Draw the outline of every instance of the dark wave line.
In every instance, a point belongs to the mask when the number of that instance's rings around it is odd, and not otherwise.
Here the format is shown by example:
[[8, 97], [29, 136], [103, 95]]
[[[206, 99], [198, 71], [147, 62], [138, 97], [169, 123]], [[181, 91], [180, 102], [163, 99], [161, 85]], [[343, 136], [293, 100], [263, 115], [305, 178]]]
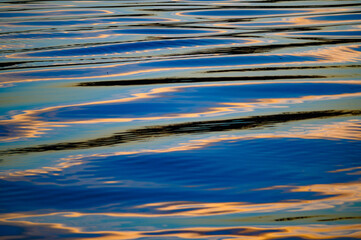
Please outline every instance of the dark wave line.
[[318, 217], [322, 217], [322, 215], [317, 215], [313, 216], [302, 216], [292, 217], [282, 218], [274, 219], [274, 221], [290, 221], [304, 219], [314, 218]]
[[143, 51], [152, 51], [162, 49], [173, 48], [177, 49], [178, 48], [192, 47], [205, 46], [205, 47], [221, 45], [247, 43], [247, 40], [226, 39], [212, 38], [203, 38], [199, 39], [188, 39], [168, 40], [146, 41], [142, 41], [127, 43], [121, 43], [108, 45], [95, 46], [91, 46], [87, 48], [81, 47], [83, 48], [60, 49], [51, 51], [41, 51], [29, 53], [24, 55], [19, 55], [26, 57], [62, 57], [85, 56], [89, 56], [109, 54], [122, 54], [130, 52]]
[[321, 219], [317, 221], [331, 221], [346, 220], [361, 219], [361, 216], [356, 216], [354, 217], [341, 217], [335, 218], [325, 219]]
[[9, 68], [14, 66], [14, 69], [18, 69], [18, 65], [28, 63], [26, 62], [0, 62], [0, 68], [5, 68], [10, 69], [12, 68]]
[[[32, 69], [37, 68], [37, 69], [41, 68], [58, 67], [82, 66], [85, 65], [87, 66], [97, 64], [113, 64], [125, 62], [132, 62], [139, 61], [139, 58], [125, 58], [121, 57], [123, 58], [118, 58], [117, 60], [111, 61], [107, 61], [89, 62], [85, 61], [88, 59], [80, 59], [81, 62], [73, 63], [69, 62], [69, 59], [46, 60], [33, 61], [15, 62], [5, 62], [1, 65], [0, 63], [0, 67], [4, 70], [25, 69]], [[35, 63], [39, 64], [46, 63], [44, 64], [49, 63], [46, 65], [28, 65], [22, 66], [20, 65], [27, 64], [33, 64]], [[100, 58], [96, 60], [105, 60]], [[106, 60], [110, 60], [108, 57]], [[145, 60], [150, 60], [151, 58], [147, 59]], [[53, 64], [48, 64], [50, 63], [55, 63]], [[62, 63], [65, 62], [67, 63]]]
[[[293, 9], [297, 8], [297, 9], [321, 7], [323, 8], [330, 7], [340, 7], [340, 6], [344, 7], [361, 6], [361, 4], [359, 3], [349, 3], [345, 4], [345, 3], [340, 4], [336, 3], [337, 4], [319, 5], [274, 5], [264, 5], [266, 4], [253, 6], [251, 5], [242, 5], [241, 8], [244, 9], [258, 9], [260, 8], [265, 9], [269, 9], [276, 8], [274, 9], [287, 8], [293, 8]], [[237, 6], [227, 5], [229, 6], [223, 5], [221, 6], [214, 6], [219, 8], [216, 9], [233, 9]], [[285, 1], [272, 1], [268, 0], [267, 3], [282, 2], [287, 2]], [[259, 1], [258, 3], [266, 3], [263, 1]], [[258, 2], [256, 1], [252, 1], [252, 3], [256, 3]], [[301, 0], [299, 1], [303, 1], [305, 0]]]
[[257, 71], [270, 71], [283, 70], [310, 69], [321, 69], [340, 68], [360, 68], [361, 66], [361, 65], [338, 65], [324, 66], [318, 65], [320, 66], [303, 66], [279, 67], [273, 67], [253, 68], [249, 68], [235, 69], [215, 70], [211, 70], [203, 72], [205, 73], [214, 73], [233, 72], [238, 72]]
[[111, 136], [76, 142], [66, 142], [54, 144], [40, 145], [32, 147], [18, 148], [0, 151], [0, 154], [7, 155], [39, 152], [56, 151], [93, 148], [113, 145], [145, 140], [151, 138], [183, 134], [193, 134], [248, 129], [263, 127], [286, 122], [320, 118], [325, 118], [350, 115], [361, 115], [361, 110], [328, 110], [326, 111], [298, 112], [292, 113], [285, 113], [273, 115], [255, 116], [235, 119], [208, 121], [191, 122], [161, 126], [153, 126], [130, 130], [118, 133]]
[[312, 78], [328, 78], [331, 76], [309, 75], [286, 75], [282, 76], [258, 76], [236, 77], [217, 77], [195, 78], [174, 78], [152, 79], [128, 80], [103, 81], [91, 82], [83, 82], [76, 85], [77, 86], [85, 87], [100, 86], [120, 86], [125, 85], [129, 86], [134, 85], [144, 85], [161, 84], [165, 84], [199, 82], [211, 82], [234, 81], [254, 81], [261, 80], [259, 81], [272, 80], [297, 79]]
[[[303, 47], [322, 46], [331, 44], [335, 45], [338, 44], [353, 43], [357, 43], [361, 42], [361, 39], [332, 39], [334, 40], [326, 39], [318, 39], [311, 39], [319, 42], [296, 43], [278, 44], [270, 45], [266, 45], [262, 46], [262, 45], [242, 47], [229, 47], [213, 48], [210, 50], [195, 51], [187, 55], [213, 54], [247, 54], [264, 53], [268, 53], [272, 51], [277, 50], [288, 48]], [[277, 31], [275, 29], [270, 29], [261, 33], [272, 32]], [[241, 33], [238, 37], [244, 37]], [[314, 30], [313, 28], [307, 30]], [[303, 37], [300, 39], [305, 40]], [[231, 36], [234, 37], [236, 36]]]

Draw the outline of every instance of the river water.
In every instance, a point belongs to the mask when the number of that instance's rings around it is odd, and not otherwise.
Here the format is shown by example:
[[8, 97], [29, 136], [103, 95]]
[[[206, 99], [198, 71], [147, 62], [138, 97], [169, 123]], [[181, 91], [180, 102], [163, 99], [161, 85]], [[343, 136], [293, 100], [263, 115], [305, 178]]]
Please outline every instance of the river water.
[[318, 239], [346, 240], [361, 239], [361, 158], [361, 80], [361, 1], [301, 0], [284, 1], [248, 0], [203, 0], [27, 1], [1, 1], [0, 6], [0, 105], [0, 155], [0, 239], [140, 239], [145, 240], [206, 239], [295, 240]]

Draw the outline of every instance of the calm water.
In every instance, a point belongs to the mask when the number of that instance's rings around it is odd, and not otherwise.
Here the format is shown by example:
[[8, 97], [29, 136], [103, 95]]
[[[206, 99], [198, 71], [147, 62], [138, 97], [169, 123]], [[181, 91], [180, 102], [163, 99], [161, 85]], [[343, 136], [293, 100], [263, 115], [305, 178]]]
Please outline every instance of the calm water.
[[361, 2], [354, 0], [285, 1], [247, 0], [203, 0], [27, 1], [0, 1], [0, 102], [1, 106], [0, 131], [0, 239], [58, 239], [155, 240], [198, 239], [295, 240], [318, 239], [346, 240], [361, 239], [361, 80]]

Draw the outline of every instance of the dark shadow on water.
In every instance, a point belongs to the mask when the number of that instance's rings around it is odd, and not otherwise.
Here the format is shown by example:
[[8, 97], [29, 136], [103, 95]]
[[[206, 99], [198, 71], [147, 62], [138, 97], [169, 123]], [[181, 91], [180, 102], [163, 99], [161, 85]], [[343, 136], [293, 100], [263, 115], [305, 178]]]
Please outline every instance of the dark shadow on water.
[[216, 70], [205, 71], [204, 73], [212, 73], [231, 72], [235, 72], [254, 71], [267, 71], [286, 70], [291, 70], [310, 69], [323, 69], [342, 68], [357, 68], [361, 67], [361, 65], [336, 65], [332, 66], [302, 66], [282, 67], [270, 67], [248, 68], [236, 69]]
[[14, 67], [17, 68], [17, 65], [27, 63], [25, 62], [0, 62], [0, 68], [10, 67]]
[[282, 218], [274, 219], [274, 221], [290, 221], [303, 219], [307, 219], [311, 218], [320, 217], [320, 215], [315, 215], [317, 216], [302, 216], [292, 217]]
[[333, 218], [327, 219], [323, 219], [317, 220], [322, 222], [331, 221], [346, 220], [361, 219], [361, 216], [358, 216], [354, 217], [343, 217]]
[[66, 142], [54, 144], [40, 145], [32, 147], [18, 148], [0, 151], [0, 154], [20, 154], [37, 152], [58, 151], [66, 150], [83, 149], [107, 146], [145, 140], [151, 138], [162, 137], [180, 134], [192, 134], [239, 130], [270, 126], [274, 124], [303, 120], [319, 118], [324, 118], [351, 115], [361, 115], [361, 110], [345, 110], [343, 111], [329, 110], [327, 111], [299, 112], [278, 114], [274, 115], [256, 116], [234, 119], [210, 121], [190, 122], [170, 125], [156, 126], [151, 126], [117, 133], [109, 137], [98, 138], [85, 141], [73, 142]]
[[165, 84], [170, 83], [170, 84], [177, 83], [201, 82], [210, 82], [233, 81], [254, 81], [261, 80], [261, 81], [270, 80], [296, 79], [308, 78], [306, 79], [322, 78], [326, 78], [330, 76], [308, 75], [282, 75], [280, 76], [258, 76], [236, 77], [218, 77], [196, 78], [175, 78], [153, 79], [127, 80], [111, 81], [86, 82], [79, 83], [77, 86], [85, 87], [92, 86], [106, 86], [139, 85], [161, 84]]
[[[214, 48], [207, 50], [195, 51], [187, 55], [211, 54], [248, 54], [265, 53], [269, 53], [273, 51], [287, 48], [304, 47], [316, 46], [320, 46], [332, 44], [356, 43], [361, 41], [357, 39], [324, 39], [318, 38], [320, 39], [308, 39], [311, 40], [316, 40], [317, 42], [292, 43], [282, 44], [276, 44], [270, 45], [272, 44], [261, 46], [233, 47], [222, 47]], [[257, 31], [257, 33], [264, 33], [275, 32], [290, 31], [290, 29], [285, 30], [275, 29], [266, 29], [268, 30]], [[305, 30], [301, 28], [292, 28], [292, 31], [300, 31]], [[317, 28], [307, 28], [307, 31], [314, 30], [320, 30]], [[232, 37], [244, 37], [243, 33]], [[300, 39], [305, 40], [306, 37], [298, 37]]]

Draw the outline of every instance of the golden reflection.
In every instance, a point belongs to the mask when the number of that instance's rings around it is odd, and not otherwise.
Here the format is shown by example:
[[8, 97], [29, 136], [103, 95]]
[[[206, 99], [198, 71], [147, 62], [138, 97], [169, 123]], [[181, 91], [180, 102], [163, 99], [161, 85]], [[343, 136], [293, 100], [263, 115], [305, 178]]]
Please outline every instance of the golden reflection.
[[361, 167], [354, 167], [350, 168], [347, 168], [339, 169], [332, 171], [328, 171], [332, 173], [345, 172], [349, 172], [346, 174], [351, 174], [351, 175], [355, 174], [356, 175], [361, 174], [361, 171], [353, 172], [352, 171], [361, 169]]
[[226, 238], [221, 238], [227, 240], [236, 239], [265, 240], [272, 239], [276, 239], [284, 237], [303, 237], [309, 239], [329, 239], [333, 237], [340, 237], [344, 236], [351, 237], [355, 237], [359, 236], [359, 231], [355, 230], [360, 228], [361, 224], [354, 224], [350, 225], [337, 225], [333, 226], [321, 225], [289, 226], [272, 226], [252, 227], [248, 226], [232, 227], [199, 227], [179, 229], [171, 229], [140, 233], [140, 236], [147, 237], [155, 236], [164, 237], [176, 237], [186, 239], [200, 238], [204, 239], [206, 237], [228, 237]]
[[[311, 192], [316, 193], [319, 195], [324, 195], [325, 197], [320, 199], [306, 200], [294, 200], [286, 202], [281, 202], [263, 203], [259, 204], [236, 202], [214, 203], [173, 202], [168, 202], [145, 204], [136, 207], [142, 209], [148, 208], [157, 210], [159, 212], [163, 212], [162, 216], [189, 216], [193, 217], [198, 216], [220, 215], [232, 213], [265, 213], [279, 211], [295, 212], [328, 209], [348, 203], [359, 202], [361, 199], [361, 183], [337, 183], [335, 184], [319, 184], [304, 186], [276, 186], [269, 188], [259, 189], [255, 189], [255, 191], [262, 191], [282, 188], [286, 189], [290, 192]], [[153, 216], [153, 214], [147, 214], [144, 216]], [[169, 213], [169, 211], [177, 211], [173, 212]]]
[[0, 49], [16, 48], [25, 48], [26, 46], [26, 44], [17, 43], [19, 44], [14, 44], [0, 45]]
[[[329, 24], [351, 23], [356, 23], [361, 21], [361, 18], [360, 20], [358, 16], [357, 18], [358, 13], [356, 13], [355, 16], [356, 16], [355, 19], [351, 20], [343, 20], [342, 18], [337, 20], [318, 20], [317, 17], [322, 17], [322, 15], [318, 16], [305, 16], [288, 18], [282, 19], [285, 21], [292, 24], [293, 25], [314, 25], [318, 24], [323, 26], [327, 26]], [[332, 17], [343, 16], [346, 14], [338, 14], [336, 15], [331, 15]], [[347, 13], [347, 17], [350, 17], [354, 15], [355, 14], [349, 13]]]
[[151, 89], [149, 92], [133, 94], [129, 97], [118, 99], [91, 102], [50, 107], [34, 110], [27, 110], [20, 114], [15, 115], [7, 120], [0, 120], [1, 125], [13, 127], [14, 136], [2, 137], [0, 141], [13, 141], [22, 138], [30, 138], [37, 137], [55, 128], [62, 127], [66, 127], [72, 124], [87, 124], [110, 123], [132, 122], [137, 120], [150, 121], [170, 119], [191, 118], [197, 118], [201, 117], [223, 115], [235, 112], [250, 112], [256, 109], [267, 108], [287, 108], [286, 104], [300, 104], [306, 102], [332, 100], [350, 97], [360, 97], [361, 93], [354, 93], [327, 95], [309, 96], [290, 98], [258, 99], [254, 102], [217, 103], [218, 106], [208, 108], [202, 112], [186, 113], [176, 113], [160, 116], [151, 117], [105, 118], [82, 120], [74, 120], [53, 122], [39, 119], [38, 115], [48, 112], [56, 111], [63, 108], [86, 106], [105, 104], [131, 102], [146, 99], [158, 98], [165, 93], [179, 92], [193, 88], [228, 86], [233, 86], [288, 83], [288, 84], [311, 83], [327, 83], [354, 84], [361, 85], [360, 81], [351, 80], [349, 81], [300, 81], [294, 82], [290, 81], [270, 82], [253, 82], [218, 84], [196, 85], [185, 86], [165, 87]]
[[355, 45], [325, 47], [320, 48], [315, 50], [311, 50], [306, 52], [300, 53], [296, 53], [293, 55], [298, 56], [311, 56], [319, 58], [318, 62], [321, 63], [339, 63], [352, 62], [356, 62], [361, 60], [361, 52], [357, 50], [355, 50], [355, 48], [359, 48], [361, 45], [359, 45], [353, 44]]

